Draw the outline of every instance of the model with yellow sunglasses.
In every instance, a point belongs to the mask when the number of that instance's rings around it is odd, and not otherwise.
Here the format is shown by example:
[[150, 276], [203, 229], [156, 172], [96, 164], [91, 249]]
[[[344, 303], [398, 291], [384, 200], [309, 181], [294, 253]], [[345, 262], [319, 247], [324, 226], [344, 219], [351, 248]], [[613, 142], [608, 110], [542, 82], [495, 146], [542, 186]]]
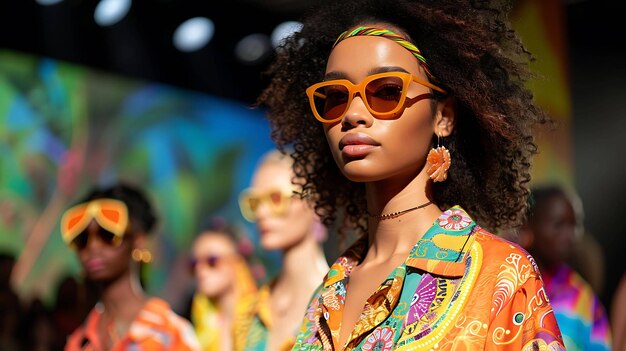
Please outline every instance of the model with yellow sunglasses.
[[267, 284], [260, 288], [255, 312], [245, 339], [245, 351], [277, 351], [290, 350], [293, 346], [298, 329], [311, 295], [324, 275], [328, 272], [328, 265], [321, 243], [325, 236], [326, 230], [319, 221], [308, 200], [294, 183], [291, 158], [277, 151], [271, 151], [262, 158], [253, 175], [250, 188], [241, 193], [240, 204], [243, 216], [256, 223], [262, 249], [280, 252], [282, 260], [279, 273]]
[[63, 239], [77, 254], [86, 276], [98, 287], [98, 302], [89, 314], [83, 324], [70, 335], [65, 346], [65, 351], [92, 350], [102, 351], [143, 350], [201, 350], [190, 322], [175, 314], [165, 300], [146, 295], [140, 281], [140, 265], [152, 261], [152, 255], [147, 248], [148, 240], [157, 220], [150, 203], [142, 190], [130, 185], [121, 183], [102, 189], [94, 189], [77, 205], [67, 210], [61, 219], [61, 231]]

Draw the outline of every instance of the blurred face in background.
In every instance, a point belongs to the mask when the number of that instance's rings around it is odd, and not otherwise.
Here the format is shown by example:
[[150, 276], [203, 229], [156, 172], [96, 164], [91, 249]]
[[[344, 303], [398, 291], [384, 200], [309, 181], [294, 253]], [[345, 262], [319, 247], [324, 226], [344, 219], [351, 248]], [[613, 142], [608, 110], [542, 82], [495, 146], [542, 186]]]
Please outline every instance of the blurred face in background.
[[88, 278], [94, 281], [101, 282], [106, 282], [113, 281], [125, 274], [130, 274], [130, 268], [133, 263], [131, 253], [133, 248], [133, 238], [128, 227], [124, 237], [119, 245], [113, 243], [108, 239], [113, 235], [100, 226], [95, 220], [91, 220], [88, 226], [81, 235], [84, 243], [81, 247], [77, 249], [78, 256]]
[[235, 280], [235, 271], [234, 267], [238, 260], [242, 259], [237, 252], [235, 245], [232, 241], [226, 234], [218, 232], [204, 232], [194, 241], [190, 266], [197, 283], [197, 291], [203, 294], [210, 298], [216, 298], [228, 292], [233, 289]]
[[557, 264], [566, 260], [572, 252], [577, 225], [576, 217], [573, 206], [566, 197], [559, 195], [553, 195], [543, 201], [537, 208], [535, 212], [531, 227], [534, 236], [531, 248], [533, 255], [545, 265], [549, 267]]
[[290, 162], [266, 162], [257, 169], [253, 177], [250, 192], [251, 196], [259, 200], [254, 202], [253, 211], [256, 220], [256, 224], [260, 237], [261, 246], [266, 250], [285, 250], [306, 239], [311, 232], [316, 217], [313, 210], [306, 201], [292, 191], [301, 189], [291, 183], [293, 175]]

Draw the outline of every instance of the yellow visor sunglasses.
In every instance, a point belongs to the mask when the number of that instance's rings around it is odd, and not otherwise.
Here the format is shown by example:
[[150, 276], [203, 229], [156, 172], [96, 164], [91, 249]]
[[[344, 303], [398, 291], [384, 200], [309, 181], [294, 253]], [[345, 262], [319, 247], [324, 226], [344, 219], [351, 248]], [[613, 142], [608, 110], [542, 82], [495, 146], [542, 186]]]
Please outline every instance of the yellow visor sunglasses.
[[63, 215], [61, 221], [61, 231], [62, 237], [65, 243], [70, 246], [79, 249], [84, 249], [87, 244], [87, 236], [84, 232], [93, 218], [105, 231], [99, 231], [100, 239], [107, 244], [118, 246], [120, 245], [128, 225], [128, 209], [125, 203], [118, 200], [106, 198], [102, 198], [83, 203], [68, 209]]

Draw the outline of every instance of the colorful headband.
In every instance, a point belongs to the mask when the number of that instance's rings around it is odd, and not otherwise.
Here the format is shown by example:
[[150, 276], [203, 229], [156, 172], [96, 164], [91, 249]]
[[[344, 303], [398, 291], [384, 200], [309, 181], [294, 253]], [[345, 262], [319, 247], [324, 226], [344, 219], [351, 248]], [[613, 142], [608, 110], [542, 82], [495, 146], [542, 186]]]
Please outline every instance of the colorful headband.
[[333, 48], [340, 42], [345, 39], [356, 36], [377, 36], [389, 39], [394, 41], [412, 53], [421, 63], [426, 73], [429, 77], [433, 77], [424, 57], [419, 49], [412, 43], [400, 35], [390, 30], [382, 28], [372, 27], [358, 27], [350, 31], [343, 32], [337, 39], [333, 45]]
[[95, 219], [100, 226], [113, 234], [120, 239], [124, 236], [128, 223], [128, 209], [125, 203], [118, 200], [106, 198], [102, 198], [83, 203], [68, 209], [63, 215], [61, 221], [61, 231], [62, 237], [66, 244], [70, 244], [74, 239], [88, 227], [91, 219]]

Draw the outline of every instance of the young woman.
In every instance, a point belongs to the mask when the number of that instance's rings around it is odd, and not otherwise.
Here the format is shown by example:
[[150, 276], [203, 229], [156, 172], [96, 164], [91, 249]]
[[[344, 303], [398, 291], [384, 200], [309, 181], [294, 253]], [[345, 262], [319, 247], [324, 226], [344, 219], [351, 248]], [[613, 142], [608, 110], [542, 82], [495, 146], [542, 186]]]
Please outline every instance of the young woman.
[[259, 104], [268, 108], [273, 138], [280, 148], [293, 148], [295, 174], [305, 180], [303, 188], [315, 202], [316, 211], [329, 226], [337, 218], [342, 218], [345, 230], [356, 232], [360, 238], [333, 264], [310, 304], [293, 350], [563, 350], [561, 337], [534, 260], [522, 248], [488, 232], [519, 225], [524, 213], [531, 158], [536, 150], [531, 132], [535, 124], [545, 120], [525, 85], [527, 53], [506, 21], [504, 9], [492, 8], [487, 1], [416, 1], [356, 0], [352, 1], [325, 1], [304, 18], [303, 27], [279, 48], [276, 61], [269, 69], [270, 84], [260, 97]]
[[80, 203], [66, 211], [61, 220], [61, 231], [64, 241], [75, 250], [84, 269], [86, 278], [97, 284], [99, 291], [99, 301], [89, 314], [85, 322], [69, 336], [65, 351], [87, 350], [108, 351], [137, 350], [201, 350], [190, 321], [176, 315], [164, 300], [146, 295], [141, 286], [139, 272], [141, 263], [148, 263], [152, 257], [147, 248], [147, 240], [156, 222], [156, 217], [145, 194], [139, 189], [127, 184], [120, 183], [104, 189], [95, 189]]
[[220, 219], [214, 219], [208, 228], [200, 233], [193, 242], [191, 256], [190, 267], [196, 280], [196, 292], [191, 303], [191, 319], [203, 351], [219, 351], [242, 350], [243, 344], [249, 325], [254, 306], [257, 289], [256, 284], [239, 244], [241, 239], [236, 236], [236, 232]]
[[298, 328], [312, 294], [322, 278], [328, 271], [328, 265], [320, 242], [325, 236], [325, 230], [309, 203], [303, 198], [302, 189], [294, 183], [291, 158], [277, 151], [271, 151], [262, 158], [254, 173], [250, 188], [242, 192], [240, 199], [240, 205], [243, 216], [247, 219], [256, 223], [260, 237], [261, 247], [265, 250], [280, 251], [282, 259], [280, 273], [260, 289], [255, 313], [246, 338], [246, 350], [270, 351], [291, 350]]

